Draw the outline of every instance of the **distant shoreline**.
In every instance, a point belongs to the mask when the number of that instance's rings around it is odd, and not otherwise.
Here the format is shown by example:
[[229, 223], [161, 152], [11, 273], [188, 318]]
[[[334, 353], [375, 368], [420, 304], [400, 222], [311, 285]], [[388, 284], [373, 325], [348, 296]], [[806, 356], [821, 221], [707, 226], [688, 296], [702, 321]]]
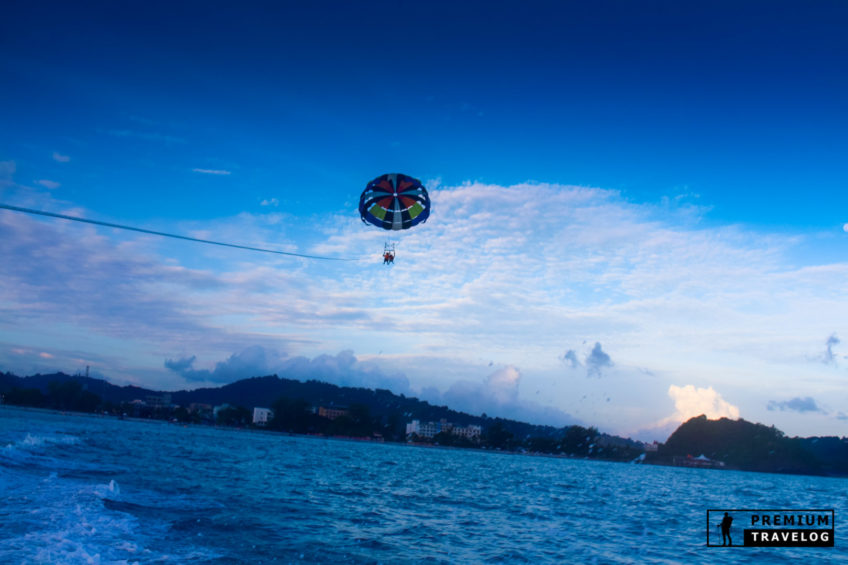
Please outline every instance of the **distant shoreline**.
[[[598, 432], [575, 426], [562, 428], [559, 438], [551, 436], [539, 451], [529, 439], [506, 442], [506, 448], [495, 445], [453, 445], [435, 442], [398, 441], [397, 436], [384, 440], [381, 434], [358, 436], [327, 433], [305, 433], [247, 425], [222, 425], [206, 422], [177, 421], [173, 418], [150, 418], [92, 412], [0, 403], [0, 408], [68, 416], [91, 416], [100, 418], [183, 426], [187, 428], [233, 430], [241, 432], [256, 432], [287, 437], [299, 437], [362, 443], [382, 443], [412, 447], [455, 449], [562, 459], [571, 459], [685, 468], [840, 478], [848, 478], [848, 438], [787, 438], [775, 428], [742, 420], [709, 420], [704, 415], [684, 422], [657, 451], [638, 451], [634, 446], [616, 451], [615, 444], [600, 442], [621, 439], [600, 434], [591, 438], [600, 446], [593, 450], [594, 444], [585, 449], [589, 438], [582, 439], [582, 453], [579, 442], [565, 447], [570, 432]], [[493, 429], [505, 420], [489, 419], [489, 426]], [[557, 447], [558, 451], [545, 451], [551, 446]]]

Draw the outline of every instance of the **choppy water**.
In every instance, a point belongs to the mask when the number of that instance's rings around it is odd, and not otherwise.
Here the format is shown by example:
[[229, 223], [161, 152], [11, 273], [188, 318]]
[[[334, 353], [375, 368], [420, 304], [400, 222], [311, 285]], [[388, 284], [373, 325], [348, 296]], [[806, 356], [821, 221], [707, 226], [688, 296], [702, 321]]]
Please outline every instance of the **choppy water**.
[[[840, 528], [840, 516], [848, 516], [847, 480], [645, 466], [295, 437], [266, 433], [130, 421], [0, 407], [0, 563], [723, 563], [848, 562], [848, 539]], [[705, 521], [707, 508], [836, 508], [836, 548], [733, 549], [705, 547]]]

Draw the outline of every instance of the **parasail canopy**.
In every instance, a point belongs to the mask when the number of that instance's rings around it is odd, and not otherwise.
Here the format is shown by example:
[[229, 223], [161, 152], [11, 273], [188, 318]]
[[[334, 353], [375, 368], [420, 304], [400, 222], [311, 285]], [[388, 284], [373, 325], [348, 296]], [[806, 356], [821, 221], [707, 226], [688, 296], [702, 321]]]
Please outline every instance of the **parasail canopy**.
[[430, 212], [430, 199], [426, 190], [418, 179], [399, 173], [383, 174], [368, 183], [360, 198], [359, 211], [363, 222], [369, 223], [387, 230], [397, 230], [408, 229], [427, 220]]

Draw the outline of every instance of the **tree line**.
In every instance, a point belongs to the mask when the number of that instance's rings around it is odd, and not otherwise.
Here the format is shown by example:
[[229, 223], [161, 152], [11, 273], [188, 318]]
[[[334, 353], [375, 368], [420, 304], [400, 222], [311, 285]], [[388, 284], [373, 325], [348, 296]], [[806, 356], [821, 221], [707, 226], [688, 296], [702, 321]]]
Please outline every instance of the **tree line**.
[[[274, 415], [263, 429], [281, 432], [327, 436], [377, 439], [393, 442], [412, 441], [450, 447], [476, 448], [617, 460], [630, 460], [642, 452], [636, 444], [604, 445], [604, 436], [595, 427], [586, 428], [576, 425], [564, 427], [557, 433], [541, 436], [527, 435], [521, 438], [511, 431], [509, 420], [482, 416], [488, 422], [479, 438], [470, 438], [443, 432], [432, 438], [406, 437], [406, 420], [400, 412], [383, 413], [375, 415], [366, 403], [350, 403], [343, 414], [332, 419], [319, 415], [312, 405], [304, 399], [281, 396], [270, 405]], [[95, 393], [85, 389], [78, 381], [68, 380], [63, 382], [51, 381], [43, 393], [41, 389], [13, 387], [2, 396], [5, 404], [72, 411], [165, 420], [189, 424], [209, 424], [238, 427], [254, 427], [252, 410], [240, 405], [220, 407], [214, 417], [210, 411], [190, 410], [183, 406], [153, 405], [125, 402], [116, 403], [105, 400]]]

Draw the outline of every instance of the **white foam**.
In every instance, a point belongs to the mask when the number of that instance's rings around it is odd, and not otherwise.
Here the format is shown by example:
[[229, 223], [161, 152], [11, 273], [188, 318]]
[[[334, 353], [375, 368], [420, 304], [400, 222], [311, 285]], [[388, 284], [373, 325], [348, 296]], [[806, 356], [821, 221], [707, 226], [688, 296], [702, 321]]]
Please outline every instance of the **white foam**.
[[6, 444], [0, 451], [0, 461], [5, 460], [18, 465], [30, 465], [54, 467], [56, 461], [51, 456], [51, 446], [68, 446], [80, 444], [80, 438], [72, 435], [60, 434], [40, 434], [26, 433], [23, 437]]
[[95, 565], [110, 564], [128, 565], [141, 562], [178, 562], [209, 559], [216, 556], [195, 547], [181, 547], [177, 555], [154, 550], [168, 527], [167, 522], [145, 521], [142, 525], [137, 517], [128, 512], [111, 509], [104, 504], [104, 499], [118, 500], [122, 498], [120, 485], [113, 479], [107, 483], [93, 484], [78, 480], [59, 477], [53, 472], [46, 480], [43, 476], [36, 477], [24, 472], [17, 472], [3, 490], [9, 504], [4, 509], [4, 514], [17, 516], [15, 523], [4, 529], [4, 537], [0, 539], [0, 563], [90, 564]]
[[32, 435], [28, 433], [24, 439], [20, 441], [20, 445], [31, 446], [38, 446], [54, 444], [71, 445], [75, 445], [79, 443], [79, 438], [71, 435], [51, 436]]
[[120, 494], [120, 487], [118, 483], [114, 480], [110, 480], [108, 484], [97, 485], [94, 489], [95, 494], [102, 499], [103, 498], [114, 498]]

